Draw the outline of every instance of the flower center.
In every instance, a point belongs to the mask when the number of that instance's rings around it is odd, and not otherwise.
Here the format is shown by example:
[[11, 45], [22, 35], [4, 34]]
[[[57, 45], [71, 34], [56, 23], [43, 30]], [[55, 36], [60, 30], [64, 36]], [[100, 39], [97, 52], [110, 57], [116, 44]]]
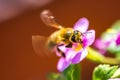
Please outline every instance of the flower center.
[[73, 48], [75, 51], [79, 51], [83, 48], [82, 45], [83, 44], [76, 43], [78, 44], [74, 44]]

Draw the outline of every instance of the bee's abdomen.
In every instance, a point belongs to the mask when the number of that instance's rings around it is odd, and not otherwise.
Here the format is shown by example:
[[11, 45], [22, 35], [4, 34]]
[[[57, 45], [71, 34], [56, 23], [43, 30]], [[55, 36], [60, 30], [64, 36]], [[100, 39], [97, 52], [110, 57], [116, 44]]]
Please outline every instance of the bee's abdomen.
[[54, 32], [48, 39], [47, 44], [47, 45], [49, 49], [53, 49], [58, 43], [57, 40], [58, 42], [59, 31]]
[[47, 42], [47, 46], [49, 49], [53, 49], [57, 44], [54, 42], [50, 40], [50, 41]]

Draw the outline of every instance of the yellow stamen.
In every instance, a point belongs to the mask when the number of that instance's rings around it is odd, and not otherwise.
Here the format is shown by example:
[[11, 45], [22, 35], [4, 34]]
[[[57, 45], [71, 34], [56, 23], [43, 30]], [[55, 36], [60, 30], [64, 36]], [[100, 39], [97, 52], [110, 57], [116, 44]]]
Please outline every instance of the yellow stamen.
[[77, 44], [77, 46], [73, 46], [73, 49], [76, 51], [78, 51], [82, 49], [83, 48], [81, 44]]

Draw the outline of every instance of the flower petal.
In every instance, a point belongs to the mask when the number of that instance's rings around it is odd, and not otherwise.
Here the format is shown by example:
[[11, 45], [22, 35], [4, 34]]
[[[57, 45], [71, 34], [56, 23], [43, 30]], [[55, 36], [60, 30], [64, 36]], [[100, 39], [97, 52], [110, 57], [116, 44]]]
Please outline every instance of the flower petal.
[[[63, 53], [64, 51], [66, 58], [65, 56], [66, 61], [71, 61], [77, 54], [78, 53], [82, 50], [81, 49], [76, 51], [75, 49], [77, 46], [78, 48], [78, 43], [76, 44], [75, 42], [72, 47], [72, 48], [67, 48], [64, 44], [63, 46], [59, 46], [59, 48]], [[74, 47], [74, 48], [73, 48], [73, 47]]]
[[66, 58], [61, 57], [58, 62], [57, 69], [61, 72], [65, 70], [70, 64], [70, 62], [68, 62], [64, 59]]
[[77, 30], [83, 33], [87, 31], [89, 24], [89, 22], [87, 18], [80, 18], [75, 24], [73, 28], [75, 30]]
[[120, 33], [119, 33], [117, 38], [116, 41], [117, 46], [120, 45]]
[[[58, 47], [63, 53], [66, 53], [70, 48], [66, 48], [66, 45], [62, 45]], [[57, 56], [61, 56], [61, 53], [59, 53], [57, 49], [55, 49], [55, 51]], [[57, 47], [56, 47], [57, 48]]]
[[62, 45], [62, 46], [57, 47], [63, 52], [66, 53], [68, 50], [69, 49], [71, 48], [67, 48], [66, 45]]
[[83, 34], [82, 38], [84, 48], [85, 47], [89, 46], [94, 42], [95, 38], [95, 31], [94, 30], [90, 30], [88, 31], [84, 34]]
[[104, 41], [100, 38], [98, 38], [97, 40], [96, 38], [94, 45], [98, 50], [100, 53], [104, 54], [105, 53], [107, 49], [110, 44], [110, 42], [108, 41], [104, 42], [106, 41]]
[[76, 51], [71, 48], [72, 49], [69, 49], [66, 53], [66, 61], [70, 61], [77, 55], [78, 51]]
[[57, 49], [53, 50], [55, 51], [56, 55], [60, 57], [61, 55], [62, 57], [61, 53], [59, 53]]
[[72, 63], [75, 64], [80, 62], [86, 57], [88, 53], [86, 49], [83, 49], [78, 53], [77, 54], [72, 60]]

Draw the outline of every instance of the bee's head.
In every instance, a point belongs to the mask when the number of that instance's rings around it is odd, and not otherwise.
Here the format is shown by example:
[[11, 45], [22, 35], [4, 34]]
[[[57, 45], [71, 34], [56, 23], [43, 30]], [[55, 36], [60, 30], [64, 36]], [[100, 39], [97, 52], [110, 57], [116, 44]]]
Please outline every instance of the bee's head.
[[72, 42], [81, 43], [81, 37], [82, 33], [80, 31], [76, 30], [73, 32], [73, 34], [70, 39]]

